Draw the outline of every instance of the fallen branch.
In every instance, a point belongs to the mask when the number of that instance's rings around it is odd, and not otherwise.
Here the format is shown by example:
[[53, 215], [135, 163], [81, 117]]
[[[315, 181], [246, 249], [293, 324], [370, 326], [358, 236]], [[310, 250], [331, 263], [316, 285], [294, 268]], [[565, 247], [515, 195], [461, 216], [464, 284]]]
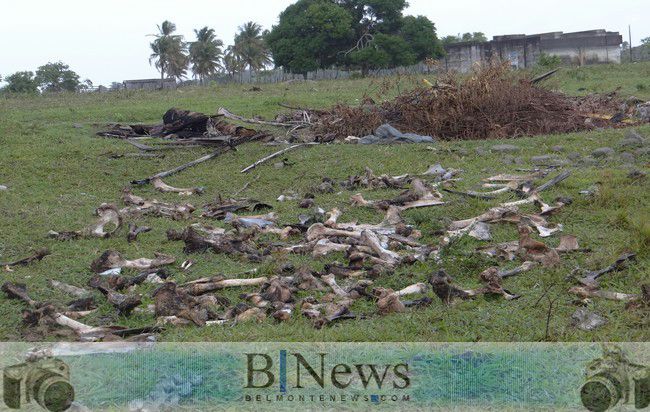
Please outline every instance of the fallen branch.
[[564, 171], [557, 176], [533, 190], [534, 193], [538, 193], [543, 191], [557, 184], [566, 179], [571, 175], [571, 171]]
[[143, 185], [151, 183], [154, 179], [158, 178], [162, 178], [170, 176], [180, 172], [184, 170], [215, 158], [229, 150], [235, 150], [233, 146], [225, 146], [222, 148], [220, 148], [209, 154], [187, 163], [170, 170], [161, 172], [154, 175], [150, 177], [140, 180], [135, 180], [130, 183], [137, 185]]
[[540, 75], [536, 77], [531, 80], [531, 83], [534, 84], [538, 83], [550, 77], [560, 70], [557, 68], [550, 71]]
[[255, 124], [271, 126], [280, 127], [293, 128], [297, 126], [304, 127], [310, 126], [310, 124], [306, 122], [293, 122], [287, 123], [272, 121], [266, 121], [262, 120], [245, 118], [241, 116], [231, 113], [227, 109], [223, 108], [219, 108], [217, 114], [221, 115], [232, 120], [235, 120], [251, 124]]
[[304, 143], [293, 145], [281, 150], [274, 153], [259, 160], [247, 167], [243, 169], [240, 173], [246, 173], [260, 165], [264, 163], [285, 153], [300, 147], [311, 145], [317, 145], [320, 143], [311, 142], [313, 143]]

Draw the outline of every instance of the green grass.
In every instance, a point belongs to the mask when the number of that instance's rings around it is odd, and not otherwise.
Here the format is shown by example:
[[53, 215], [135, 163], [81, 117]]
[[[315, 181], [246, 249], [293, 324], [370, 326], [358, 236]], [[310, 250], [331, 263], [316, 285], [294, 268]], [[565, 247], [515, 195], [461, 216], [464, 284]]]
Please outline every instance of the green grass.
[[[437, 299], [431, 307], [383, 317], [374, 316], [374, 307], [365, 301], [355, 304], [353, 311], [369, 314], [369, 318], [317, 330], [299, 315], [287, 323], [240, 324], [234, 327], [170, 328], [159, 338], [170, 341], [535, 341], [545, 338], [547, 303], [534, 304], [551, 283], [551, 297], [557, 299], [550, 325], [550, 339], [572, 341], [644, 341], [648, 339], [648, 312], [626, 310], [621, 303], [595, 299], [589, 307], [609, 319], [606, 326], [592, 332], [582, 332], [570, 326], [570, 316], [575, 310], [565, 277], [577, 266], [593, 270], [609, 265], [622, 251], [637, 251], [638, 260], [623, 272], [604, 276], [603, 288], [634, 294], [650, 275], [649, 179], [633, 180], [626, 177], [631, 169], [649, 171], [647, 154], [630, 163], [620, 156], [624, 150], [616, 145], [626, 133], [622, 129], [573, 134], [531, 137], [509, 141], [523, 150], [511, 157], [496, 153], [477, 155], [477, 148], [488, 149], [498, 141], [443, 142], [432, 145], [377, 146], [335, 145], [300, 149], [287, 155], [296, 165], [276, 170], [271, 162], [244, 176], [239, 170], [278, 149], [254, 143], [165, 180], [173, 186], [206, 186], [206, 195], [190, 199], [156, 192], [150, 187], [134, 188], [137, 195], [169, 201], [189, 201], [199, 208], [219, 194], [229, 196], [259, 176], [242, 195], [273, 204], [282, 224], [293, 222], [302, 210], [293, 202], [279, 203], [274, 200], [287, 189], [305, 194], [325, 176], [339, 181], [370, 166], [377, 174], [423, 173], [430, 164], [441, 163], [444, 167], [464, 169], [462, 187], [475, 187], [483, 177], [532, 166], [531, 156], [549, 154], [555, 144], [565, 147], [559, 158], [575, 152], [587, 159], [593, 149], [607, 145], [618, 151], [611, 159], [570, 164], [573, 176], [542, 196], [549, 202], [558, 196], [571, 196], [575, 202], [550, 220], [564, 225], [564, 233], [577, 235], [581, 246], [593, 251], [564, 256], [561, 267], [551, 270], [537, 269], [506, 281], [505, 287], [524, 296], [515, 302], [481, 298], [445, 308]], [[54, 253], [39, 263], [0, 272], [0, 281], [26, 282], [34, 300], [66, 303], [70, 298], [48, 287], [48, 278], [84, 287], [90, 277], [89, 263], [107, 249], [116, 249], [129, 258], [150, 257], [157, 251], [171, 254], [183, 262], [182, 242], [167, 242], [164, 231], [191, 223], [149, 218], [141, 222], [155, 228], [131, 245], [126, 242], [124, 228], [116, 238], [57, 242], [46, 238], [48, 230], [78, 230], [94, 220], [93, 210], [103, 202], [118, 202], [121, 189], [134, 179], [142, 178], [201, 156], [206, 150], [170, 151], [164, 159], [111, 158], [108, 154], [130, 153], [136, 149], [121, 141], [94, 137], [97, 126], [109, 122], [157, 122], [166, 109], [174, 106], [213, 114], [221, 105], [243, 116], [272, 116], [281, 111], [280, 102], [309, 107], [326, 107], [338, 102], [357, 104], [365, 93], [374, 96], [386, 88], [385, 80], [360, 80], [262, 85], [262, 92], [249, 92], [246, 85], [145, 93], [141, 92], [0, 99], [0, 183], [10, 188], [0, 193], [0, 262], [22, 257], [37, 248], [47, 246]], [[650, 98], [649, 90], [641, 92], [634, 85], [647, 82], [650, 64], [580, 68], [581, 76], [566, 68], [550, 84], [572, 93], [613, 90], [620, 84], [622, 94]], [[422, 230], [427, 241], [450, 220], [472, 217], [509, 197], [493, 201], [470, 200], [447, 194], [449, 205], [406, 212], [405, 218]], [[444, 268], [464, 287], [479, 286], [478, 273], [496, 262], [470, 253], [482, 242], [463, 238], [443, 253]], [[274, 263], [258, 265], [208, 253], [190, 256], [196, 263], [189, 273], [181, 271], [177, 263], [171, 270], [176, 282], [222, 273], [228, 274], [258, 267], [263, 275], [273, 274]], [[24, 305], [1, 296], [0, 301], [0, 340], [23, 340], [20, 314]], [[353, 192], [316, 196], [321, 208], [343, 207], [342, 221], [379, 222], [380, 213], [349, 207], [348, 198]], [[439, 267], [432, 262], [399, 269], [395, 275], [377, 280], [378, 285], [398, 288], [423, 280]], [[99, 296], [100, 311], [84, 320], [92, 325], [110, 321], [127, 327], [153, 324], [153, 317], [135, 314], [128, 318], [117, 318], [114, 309]], [[495, 225], [495, 241], [516, 240], [515, 226]], [[388, 96], [413, 85], [417, 79], [405, 78], [392, 82]], [[318, 268], [334, 258], [315, 261], [307, 257], [291, 256], [286, 259]], [[578, 195], [578, 191], [598, 185], [600, 194], [593, 198]], [[391, 191], [363, 192], [370, 199], [390, 197]], [[150, 285], [138, 288], [149, 304]], [[240, 291], [235, 290], [222, 293], [235, 302]], [[650, 125], [636, 128], [650, 139]], [[217, 225], [222, 223], [195, 217], [194, 221]], [[555, 247], [559, 238], [544, 240]]]

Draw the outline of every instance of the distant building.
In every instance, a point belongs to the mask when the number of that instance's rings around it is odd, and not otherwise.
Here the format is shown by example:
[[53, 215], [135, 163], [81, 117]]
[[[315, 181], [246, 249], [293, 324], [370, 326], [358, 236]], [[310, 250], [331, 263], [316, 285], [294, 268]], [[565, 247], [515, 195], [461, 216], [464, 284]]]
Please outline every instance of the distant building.
[[485, 42], [465, 42], [455, 43], [445, 46], [447, 54], [444, 61], [446, 69], [464, 72], [469, 71], [475, 62], [488, 61], [494, 58], [510, 61], [513, 67], [520, 68], [534, 67], [542, 53], [559, 56], [564, 63], [581, 65], [603, 63], [621, 63], [621, 52], [622, 36], [617, 32], [611, 32], [601, 29], [570, 33], [556, 32], [528, 35], [523, 34], [494, 36], [493, 40]]
[[[142, 79], [138, 80], [127, 80], [123, 81], [124, 89], [131, 90], [155, 90], [161, 88], [161, 79]], [[173, 79], [168, 78], [163, 80], [162, 84], [164, 89], [171, 89], [176, 88], [176, 81]]]

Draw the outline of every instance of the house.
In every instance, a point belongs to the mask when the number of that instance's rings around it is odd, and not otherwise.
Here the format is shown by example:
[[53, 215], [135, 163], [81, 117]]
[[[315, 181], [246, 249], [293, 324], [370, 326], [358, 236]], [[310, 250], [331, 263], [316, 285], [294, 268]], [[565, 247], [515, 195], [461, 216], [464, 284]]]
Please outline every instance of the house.
[[[124, 89], [131, 90], [155, 90], [161, 88], [161, 79], [142, 79], [138, 80], [124, 80], [123, 83]], [[162, 88], [167, 89], [171, 89], [176, 88], [176, 80], [168, 78], [163, 80], [162, 84]]]
[[514, 68], [525, 68], [534, 66], [542, 54], [559, 56], [565, 64], [572, 64], [581, 65], [603, 63], [621, 63], [621, 52], [622, 36], [617, 32], [610, 32], [603, 29], [571, 33], [555, 32], [528, 35], [522, 34], [494, 36], [491, 41], [483, 42], [465, 42], [455, 43], [445, 46], [447, 54], [444, 59], [445, 69], [463, 72], [469, 71], [474, 63], [490, 60], [494, 58], [509, 61]]

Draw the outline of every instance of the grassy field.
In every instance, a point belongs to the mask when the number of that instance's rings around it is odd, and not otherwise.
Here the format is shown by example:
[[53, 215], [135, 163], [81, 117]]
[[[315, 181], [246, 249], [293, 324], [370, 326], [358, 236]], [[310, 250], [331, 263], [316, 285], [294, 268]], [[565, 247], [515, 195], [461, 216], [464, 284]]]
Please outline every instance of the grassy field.
[[[430, 145], [376, 146], [332, 145], [301, 149], [287, 156], [295, 165], [276, 170], [271, 162], [244, 176], [239, 170], [278, 148], [252, 144], [165, 180], [176, 187], [205, 186], [206, 194], [198, 198], [183, 198], [199, 208], [217, 195], [230, 196], [248, 182], [252, 182], [243, 195], [273, 204], [282, 224], [294, 222], [301, 211], [294, 202], [279, 203], [274, 200], [285, 191], [307, 192], [325, 176], [339, 181], [370, 166], [377, 174], [419, 174], [435, 163], [463, 170], [461, 187], [472, 188], [484, 177], [533, 166], [532, 156], [553, 154], [566, 161], [572, 176], [542, 196], [549, 202], [558, 196], [570, 196], [575, 200], [551, 221], [564, 224], [564, 233], [577, 235], [581, 246], [592, 251], [564, 256], [561, 267], [551, 270], [537, 269], [506, 281], [505, 287], [524, 296], [516, 301], [480, 298], [445, 308], [437, 299], [431, 307], [383, 317], [373, 316], [375, 309], [369, 302], [357, 302], [352, 310], [370, 315], [368, 319], [346, 322], [317, 331], [300, 315], [281, 325], [269, 320], [259, 324], [240, 324], [233, 327], [169, 328], [159, 338], [170, 341], [533, 341], [545, 339], [548, 302], [535, 303], [551, 284], [550, 298], [556, 299], [549, 327], [549, 339], [567, 341], [646, 341], [650, 336], [649, 312], [625, 310], [623, 303], [595, 299], [589, 308], [606, 317], [609, 323], [594, 332], [582, 332], [570, 325], [574, 298], [565, 291], [573, 284], [564, 278], [577, 266], [592, 270], [610, 265], [622, 251], [635, 251], [639, 257], [627, 270], [603, 277], [603, 289], [637, 294], [640, 284], [650, 279], [650, 193], [648, 179], [628, 179], [630, 170], [648, 171], [649, 154], [618, 146], [627, 131], [622, 129], [561, 135], [530, 137], [509, 141], [522, 149], [513, 155], [489, 152], [498, 141], [442, 142]], [[89, 264], [106, 249], [116, 249], [129, 258], [152, 257], [155, 251], [172, 254], [183, 262], [182, 243], [166, 241], [165, 230], [184, 227], [190, 223], [148, 218], [141, 222], [154, 229], [128, 245], [124, 230], [115, 238], [58, 242], [45, 237], [49, 230], [78, 230], [94, 220], [93, 210], [103, 202], [119, 202], [120, 190], [132, 181], [202, 156], [204, 149], [169, 152], [164, 159], [111, 158], [137, 149], [121, 141], [94, 137], [97, 126], [110, 122], [158, 122], [167, 108], [178, 107], [212, 114], [221, 106], [244, 116], [273, 116], [282, 110], [278, 103], [324, 108], [338, 102], [355, 104], [366, 94], [373, 96], [386, 88], [385, 80], [360, 80], [261, 85], [262, 92], [247, 91], [248, 86], [236, 85], [158, 92], [135, 92], [0, 99], [0, 183], [9, 187], [0, 193], [0, 262], [26, 256], [30, 251], [47, 245], [53, 253], [41, 262], [0, 272], [0, 281], [25, 282], [34, 300], [66, 303], [71, 298], [48, 287], [48, 278], [84, 287], [91, 276]], [[565, 69], [547, 85], [574, 94], [612, 91], [620, 86], [620, 93], [650, 100], [650, 64]], [[436, 242], [434, 234], [452, 220], [472, 217], [509, 198], [492, 201], [466, 199], [447, 193], [448, 205], [406, 212], [404, 217], [423, 231], [425, 241]], [[464, 238], [443, 252], [443, 266], [463, 287], [478, 287], [478, 273], [496, 262], [471, 253], [482, 242]], [[174, 265], [172, 279], [179, 282], [217, 274], [231, 274], [258, 267], [262, 275], [272, 275], [274, 263], [257, 265], [210, 253], [190, 256], [196, 263], [189, 273]], [[326, 210], [336, 206], [345, 212], [339, 221], [379, 222], [380, 213], [349, 207], [349, 191], [316, 197], [316, 204]], [[0, 298], [0, 340], [21, 340], [21, 302]], [[399, 269], [393, 276], [375, 281], [378, 285], [399, 288], [425, 279], [440, 267], [429, 262]], [[153, 317], [136, 314], [120, 319], [102, 297], [99, 311], [83, 321], [90, 324], [111, 323], [134, 327], [153, 324]], [[493, 225], [494, 242], [516, 240], [515, 226]], [[177, 202], [179, 196], [155, 192], [151, 186], [133, 189], [142, 197]], [[319, 268], [335, 258], [316, 260], [292, 255], [289, 260]], [[606, 146], [617, 151], [611, 158], [596, 160], [589, 155], [594, 149]], [[416, 79], [393, 80], [388, 96], [413, 85]], [[383, 190], [362, 192], [369, 199], [387, 198], [395, 193]], [[578, 191], [598, 187], [594, 197], [579, 196]], [[151, 285], [138, 288], [149, 304]], [[650, 125], [635, 128], [650, 140]], [[236, 302], [241, 290], [222, 293]], [[196, 217], [192, 220], [219, 226], [223, 224]], [[555, 236], [544, 240], [555, 247], [559, 239]], [[563, 146], [559, 154], [551, 150], [556, 145]]]

